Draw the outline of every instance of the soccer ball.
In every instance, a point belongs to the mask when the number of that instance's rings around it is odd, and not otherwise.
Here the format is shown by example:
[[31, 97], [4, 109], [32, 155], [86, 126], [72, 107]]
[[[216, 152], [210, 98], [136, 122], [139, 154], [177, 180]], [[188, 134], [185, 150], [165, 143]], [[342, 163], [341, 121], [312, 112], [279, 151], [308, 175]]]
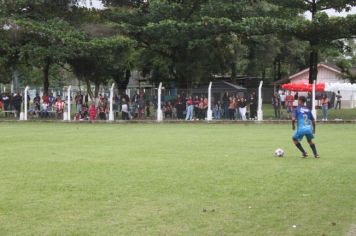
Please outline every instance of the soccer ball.
[[284, 150], [280, 148], [278, 148], [274, 151], [276, 152], [274, 153], [276, 157], [283, 157], [284, 155]]

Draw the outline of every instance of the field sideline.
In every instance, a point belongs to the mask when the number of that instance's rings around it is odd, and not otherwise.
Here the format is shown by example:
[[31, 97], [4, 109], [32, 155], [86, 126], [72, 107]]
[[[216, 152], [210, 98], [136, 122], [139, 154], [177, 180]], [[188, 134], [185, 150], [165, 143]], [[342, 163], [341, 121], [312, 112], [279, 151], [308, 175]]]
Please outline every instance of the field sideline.
[[[356, 235], [356, 169], [355, 142], [356, 126], [352, 124], [321, 124], [317, 126], [316, 143], [322, 159], [302, 159], [291, 141], [292, 130], [289, 124], [127, 124], [122, 125], [46, 123], [0, 123], [0, 235], [329, 235]], [[286, 151], [286, 158], [274, 158], [273, 153], [278, 146]], [[304, 147], [311, 153], [304, 140]]]

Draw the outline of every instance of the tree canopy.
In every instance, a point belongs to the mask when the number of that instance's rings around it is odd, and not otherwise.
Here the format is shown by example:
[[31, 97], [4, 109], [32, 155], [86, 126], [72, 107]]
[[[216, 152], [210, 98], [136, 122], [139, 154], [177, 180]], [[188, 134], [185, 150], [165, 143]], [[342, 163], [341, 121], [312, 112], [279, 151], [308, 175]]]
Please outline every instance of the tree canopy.
[[[261, 77], [266, 80], [276, 80], [309, 66], [310, 70], [310, 82], [316, 80], [318, 63], [324, 59], [325, 52], [337, 51], [340, 60], [336, 61], [345, 69], [345, 73], [351, 71], [354, 61], [341, 59], [339, 55], [354, 45], [346, 40], [355, 37], [356, 15], [344, 17], [329, 17], [323, 10], [349, 11], [356, 4], [356, 0], [264, 0], [260, 1], [250, 0], [235, 1], [227, 0], [193, 0], [189, 1], [175, 0], [101, 0], [106, 7], [102, 10], [79, 7], [78, 0], [21, 0], [19, 1], [0, 1], [0, 82], [7, 83], [15, 71], [27, 73], [32, 70], [41, 71], [44, 91], [48, 93], [52, 68], [62, 67], [71, 70], [77, 78], [85, 83], [91, 96], [96, 96], [98, 91], [91, 92], [91, 83], [96, 87], [114, 80], [120, 89], [125, 89], [132, 70], [136, 70], [155, 83], [163, 81], [181, 87], [188, 87], [209, 79], [216, 75], [227, 75], [234, 79], [237, 75]], [[312, 19], [307, 19], [300, 14], [311, 11]]]

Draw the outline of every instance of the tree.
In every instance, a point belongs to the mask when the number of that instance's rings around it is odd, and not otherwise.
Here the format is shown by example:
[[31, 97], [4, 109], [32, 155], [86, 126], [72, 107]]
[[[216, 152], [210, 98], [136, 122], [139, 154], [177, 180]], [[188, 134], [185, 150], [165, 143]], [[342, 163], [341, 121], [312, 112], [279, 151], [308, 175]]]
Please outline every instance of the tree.
[[11, 56], [6, 59], [14, 68], [19, 63], [26, 63], [30, 66], [35, 66], [43, 71], [43, 82], [44, 92], [48, 94], [49, 82], [49, 73], [52, 65], [63, 63], [70, 54], [75, 52], [75, 48], [79, 45], [81, 40], [85, 40], [85, 36], [76, 27], [81, 24], [82, 20], [87, 21], [91, 12], [76, 7], [77, 0], [55, 0], [51, 1], [43, 0], [23, 0], [19, 1], [0, 1], [0, 22], [3, 21], [3, 25], [9, 26], [9, 31], [14, 33], [21, 32], [21, 41], [16, 40], [17, 44], [11, 43], [12, 57], [17, 60], [11, 60]]
[[310, 46], [309, 51], [309, 83], [313, 83], [317, 78], [317, 72], [318, 74], [317, 66], [319, 62], [319, 52], [321, 48], [326, 47], [332, 43], [333, 41], [354, 36], [355, 32], [356, 23], [354, 14], [345, 18], [339, 17], [328, 17], [322, 10], [334, 9], [340, 12], [344, 10], [347, 11], [351, 10], [351, 7], [356, 6], [356, 0], [293, 0], [289, 1], [279, 0], [268, 0], [268, 1], [281, 7], [281, 10], [287, 9], [301, 13], [310, 12], [312, 17], [311, 21], [305, 20], [300, 20], [292, 24], [292, 26], [287, 33], [291, 33], [301, 40], [308, 41]]

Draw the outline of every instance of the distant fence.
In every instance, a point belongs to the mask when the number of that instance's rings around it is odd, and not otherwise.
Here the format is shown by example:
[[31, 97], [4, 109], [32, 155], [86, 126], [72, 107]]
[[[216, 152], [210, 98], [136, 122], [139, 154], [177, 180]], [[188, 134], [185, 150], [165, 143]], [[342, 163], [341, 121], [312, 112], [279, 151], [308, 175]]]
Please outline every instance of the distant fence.
[[[193, 119], [205, 120], [208, 116], [207, 104], [205, 100], [208, 99], [208, 90], [196, 89], [179, 89], [163, 88], [161, 92], [161, 107], [163, 120], [172, 119], [186, 119], [188, 112], [192, 112], [191, 117]], [[122, 109], [123, 101], [127, 102], [128, 119], [137, 120], [147, 119], [148, 120], [157, 120], [158, 98], [158, 88], [138, 89], [128, 89], [122, 93], [114, 89], [112, 96], [112, 110], [115, 120], [123, 119]], [[62, 113], [58, 114], [56, 105], [53, 103], [46, 107], [42, 106], [44, 97], [42, 88], [30, 87], [28, 91], [28, 119], [56, 119], [63, 120], [68, 106], [68, 87], [49, 89], [50, 94], [54, 99], [58, 98], [64, 101], [64, 108]], [[251, 103], [250, 96], [252, 92], [258, 93], [257, 88], [243, 91], [230, 92], [228, 96], [238, 99], [243, 97], [246, 98], [246, 110], [245, 117], [241, 116], [238, 103], [235, 107], [233, 111], [229, 110], [229, 101], [225, 100], [223, 91], [212, 91], [210, 103], [212, 115], [212, 119], [231, 119], [235, 120], [244, 119], [256, 119], [256, 104]], [[71, 111], [69, 115], [72, 120], [84, 120], [89, 119], [89, 108], [92, 100], [85, 89], [77, 87], [72, 87], [70, 94]], [[2, 93], [0, 101], [0, 119], [20, 119], [20, 113], [24, 111], [23, 97], [21, 101], [20, 109], [13, 94]], [[101, 86], [99, 90], [98, 97], [95, 101], [97, 112], [96, 119], [105, 120], [109, 120], [110, 116], [110, 86]], [[262, 93], [263, 101], [264, 119], [275, 119], [272, 104], [273, 88], [263, 88]], [[354, 108], [356, 105], [355, 94], [347, 91], [340, 91], [343, 95], [341, 103], [341, 108]], [[345, 119], [356, 119], [356, 111], [354, 115], [351, 111], [345, 111]], [[330, 99], [333, 107], [336, 103], [334, 93], [327, 93]], [[193, 107], [190, 111], [188, 102], [190, 96], [192, 97]], [[282, 118], [287, 118], [285, 109], [281, 106]], [[39, 105], [35, 100], [36, 96], [40, 98]], [[342, 112], [339, 112], [337, 117], [343, 117]], [[8, 100], [3, 100], [4, 96], [9, 96]], [[79, 103], [77, 98], [80, 93], [81, 97]], [[308, 95], [301, 92], [300, 95]]]

